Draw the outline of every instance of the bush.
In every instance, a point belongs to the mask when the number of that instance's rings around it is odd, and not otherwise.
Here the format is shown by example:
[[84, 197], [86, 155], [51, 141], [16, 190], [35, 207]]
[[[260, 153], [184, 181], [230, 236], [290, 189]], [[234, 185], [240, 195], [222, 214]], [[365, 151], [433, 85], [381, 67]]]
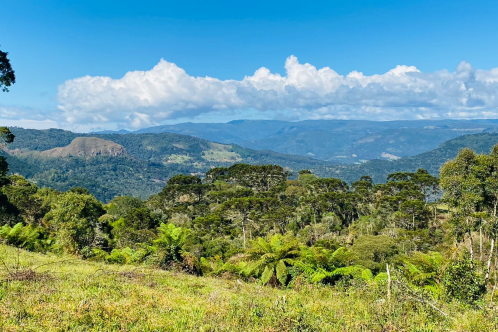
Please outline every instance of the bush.
[[120, 249], [114, 249], [109, 253], [103, 250], [99, 249], [94, 249], [91, 258], [94, 260], [100, 261], [104, 261], [108, 263], [121, 264], [138, 264], [146, 262], [156, 251], [154, 247], [143, 245], [142, 247], [137, 249], [133, 249], [128, 247]]
[[30, 225], [25, 226], [24, 227], [22, 223], [18, 223], [12, 227], [5, 225], [0, 228], [0, 239], [4, 241], [5, 243], [29, 250], [43, 252], [47, 251], [52, 243], [52, 240], [47, 237], [45, 229], [41, 227], [37, 227]]
[[398, 249], [395, 242], [391, 238], [382, 235], [378, 236], [364, 235], [357, 239], [352, 247], [352, 252], [356, 255], [358, 259], [355, 263], [358, 265], [364, 266], [374, 272], [378, 272], [384, 269], [385, 265], [392, 257], [398, 253]]
[[455, 260], [451, 262], [445, 271], [443, 278], [443, 282], [446, 296], [450, 299], [455, 299], [463, 303], [474, 304], [481, 299], [482, 299], [486, 292], [486, 287], [483, 276], [477, 272], [475, 266], [471, 266], [473, 265], [468, 254], [463, 259]]

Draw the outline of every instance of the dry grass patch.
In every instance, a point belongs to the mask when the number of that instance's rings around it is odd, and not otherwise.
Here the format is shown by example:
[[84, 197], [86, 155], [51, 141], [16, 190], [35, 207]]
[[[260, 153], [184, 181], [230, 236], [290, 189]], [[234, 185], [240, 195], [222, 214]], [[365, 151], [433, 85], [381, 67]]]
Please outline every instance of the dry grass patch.
[[6, 278], [3, 280], [6, 282], [21, 281], [19, 282], [30, 281], [42, 281], [47, 280], [52, 278], [52, 277], [48, 272], [44, 272], [40, 273], [28, 268], [29, 269], [23, 269], [10, 272]]

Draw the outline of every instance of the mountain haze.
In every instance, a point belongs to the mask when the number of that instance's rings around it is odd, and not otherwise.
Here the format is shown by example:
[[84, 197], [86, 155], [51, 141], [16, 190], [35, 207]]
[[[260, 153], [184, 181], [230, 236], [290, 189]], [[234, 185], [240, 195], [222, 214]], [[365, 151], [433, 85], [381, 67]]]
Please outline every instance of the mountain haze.
[[384, 159], [389, 160], [409, 156], [413, 156], [436, 148], [443, 142], [463, 135], [498, 131], [498, 120], [437, 120], [391, 121], [337, 120], [310, 120], [294, 122], [263, 120], [239, 120], [226, 123], [186, 123], [153, 127], [139, 130], [134, 133], [159, 133], [168, 132], [194, 136], [216, 142], [227, 144], [235, 143], [241, 146], [257, 150], [270, 150], [282, 153], [313, 157], [317, 159], [342, 163], [358, 163], [374, 159]]

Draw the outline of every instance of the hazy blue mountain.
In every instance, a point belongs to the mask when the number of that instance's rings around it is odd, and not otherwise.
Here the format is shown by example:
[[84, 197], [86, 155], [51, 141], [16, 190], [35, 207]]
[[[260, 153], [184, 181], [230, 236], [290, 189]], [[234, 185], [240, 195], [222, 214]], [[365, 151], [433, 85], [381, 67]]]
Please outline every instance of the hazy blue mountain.
[[400, 157], [413, 156], [434, 149], [447, 140], [468, 134], [492, 132], [498, 131], [498, 120], [438, 120], [392, 121], [334, 120], [311, 120], [295, 122], [264, 120], [240, 120], [227, 123], [186, 123], [153, 127], [140, 130], [134, 133], [157, 133], [168, 132], [189, 135], [221, 143], [229, 144], [234, 143], [244, 147], [260, 150], [265, 149], [287, 154], [293, 154], [312, 157], [317, 159], [345, 163], [358, 163], [374, 159], [396, 159]]
[[269, 136], [277, 132], [288, 125], [290, 122], [271, 120], [236, 120], [226, 123], [183, 123], [175, 125], [165, 125], [138, 130], [134, 133], [157, 133], [170, 132], [174, 133], [194, 136], [220, 143], [240, 143], [246, 140], [258, 140]]
[[368, 175], [372, 177], [375, 183], [384, 182], [389, 174], [395, 172], [414, 172], [420, 168], [425, 169], [435, 176], [439, 176], [439, 171], [441, 167], [447, 160], [455, 158], [460, 150], [464, 148], [470, 148], [478, 153], [489, 153], [494, 145], [498, 144], [498, 133], [486, 133], [482, 134], [477, 134], [461, 136], [445, 142], [435, 149], [415, 156], [406, 157], [396, 160], [372, 160], [359, 165], [341, 165], [319, 166], [314, 169], [315, 173], [321, 176], [334, 177], [340, 178], [348, 182], [352, 182], [357, 180], [363, 175]]
[[106, 130], [94, 132], [91, 132], [91, 134], [126, 134], [131, 133], [131, 132], [127, 130], [122, 129], [120, 130], [115, 131], [111, 130]]

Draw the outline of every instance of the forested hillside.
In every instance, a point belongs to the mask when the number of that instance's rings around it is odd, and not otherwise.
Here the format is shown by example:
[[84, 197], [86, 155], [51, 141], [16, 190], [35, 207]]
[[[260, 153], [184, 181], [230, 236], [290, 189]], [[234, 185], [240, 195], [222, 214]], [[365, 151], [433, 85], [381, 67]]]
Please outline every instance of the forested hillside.
[[158, 134], [100, 135], [80, 134], [57, 129], [43, 130], [30, 130], [12, 127], [12, 131], [16, 136], [16, 140], [6, 149], [11, 172], [20, 174], [35, 182], [41, 187], [45, 186], [59, 190], [65, 191], [75, 186], [83, 186], [101, 200], [108, 201], [117, 196], [130, 195], [145, 198], [160, 191], [169, 178], [177, 174], [202, 174], [213, 167], [230, 165], [239, 162], [254, 164], [279, 164], [294, 172], [327, 163], [306, 157], [286, 155], [270, 151], [257, 151], [233, 145], [225, 145], [208, 141], [190, 136], [167, 133]]
[[461, 149], [469, 148], [479, 153], [484, 153], [490, 150], [494, 145], [498, 143], [498, 133], [488, 133], [484, 134], [465, 135], [445, 142], [435, 149], [415, 156], [390, 161], [384, 160], [374, 160], [358, 165], [347, 165], [317, 166], [315, 171], [322, 176], [338, 177], [350, 183], [357, 180], [362, 175], [369, 174], [375, 183], [384, 182], [390, 173], [397, 172], [414, 172], [420, 168], [428, 170], [431, 175], [439, 176], [439, 171], [442, 165], [448, 160], [455, 157]]
[[[496, 255], [498, 188], [498, 144], [487, 154], [477, 154], [469, 149], [462, 150], [441, 168], [440, 179], [423, 170], [390, 173], [386, 182], [375, 184], [367, 174], [351, 184], [336, 178], [319, 177], [309, 170], [300, 171], [296, 179], [289, 179], [289, 173], [282, 166], [237, 164], [209, 169], [203, 178], [195, 175], [177, 175], [170, 178], [161, 191], [145, 200], [128, 196], [117, 197], [104, 205], [85, 188], [77, 187], [65, 192], [39, 187], [18, 175], [6, 176], [5, 163], [1, 167], [3, 175], [0, 187], [0, 240], [5, 244], [36, 252], [75, 256], [96, 264], [133, 265], [194, 275], [232, 280], [242, 288], [245, 284], [267, 286], [268, 297], [274, 298], [274, 288], [281, 292], [279, 315], [265, 304], [249, 307], [251, 315], [222, 312], [221, 317], [185, 314], [188, 319], [179, 325], [188, 328], [208, 317], [223, 324], [240, 326], [243, 318], [253, 331], [263, 326], [286, 330], [329, 330], [338, 326], [361, 326], [366, 329], [377, 329], [379, 323], [394, 330], [403, 330], [414, 324], [428, 330], [467, 330], [479, 325], [489, 331], [498, 327], [494, 296], [497, 277]], [[82, 273], [59, 282], [55, 272], [29, 265], [22, 267], [10, 258], [4, 272], [0, 292], [12, 308], [19, 308], [17, 293], [28, 292], [32, 284], [45, 279], [58, 285], [61, 293], [77, 286], [77, 296], [87, 296], [89, 288], [83, 276], [93, 270], [95, 287], [123, 301], [122, 294], [101, 275], [121, 272], [102, 266], [96, 269], [80, 266]], [[318, 293], [331, 295], [347, 307], [343, 322], [338, 322], [324, 311], [328, 304], [312, 307], [299, 303]], [[98, 320], [97, 308], [88, 308], [86, 318], [78, 319], [78, 324], [108, 326], [108, 320]], [[25, 308], [27, 324], [47, 324], [29, 303]], [[126, 268], [122, 278], [142, 278], [141, 270]], [[45, 310], [61, 306], [56, 297], [48, 293], [43, 303], [52, 303]], [[0, 309], [7, 312], [4, 327], [17, 318], [0, 302]], [[149, 295], [164, 276], [159, 274], [150, 281]], [[134, 329], [148, 329], [156, 325], [148, 319], [147, 325], [131, 323]], [[160, 321], [169, 319], [169, 313], [161, 311], [151, 315]], [[125, 317], [112, 315], [115, 326], [123, 326]], [[202, 308], [199, 298], [193, 297], [188, 305]], [[130, 294], [128, 298], [143, 306], [142, 297]], [[60, 309], [66, 316], [75, 311], [71, 306]], [[183, 289], [176, 301], [187, 297]], [[135, 317], [138, 313], [131, 308], [127, 314]], [[63, 319], [65, 326], [71, 326], [72, 320]], [[345, 318], [351, 315], [358, 318], [352, 321]], [[13, 286], [13, 293], [2, 285]], [[34, 299], [34, 294], [23, 297]]]

